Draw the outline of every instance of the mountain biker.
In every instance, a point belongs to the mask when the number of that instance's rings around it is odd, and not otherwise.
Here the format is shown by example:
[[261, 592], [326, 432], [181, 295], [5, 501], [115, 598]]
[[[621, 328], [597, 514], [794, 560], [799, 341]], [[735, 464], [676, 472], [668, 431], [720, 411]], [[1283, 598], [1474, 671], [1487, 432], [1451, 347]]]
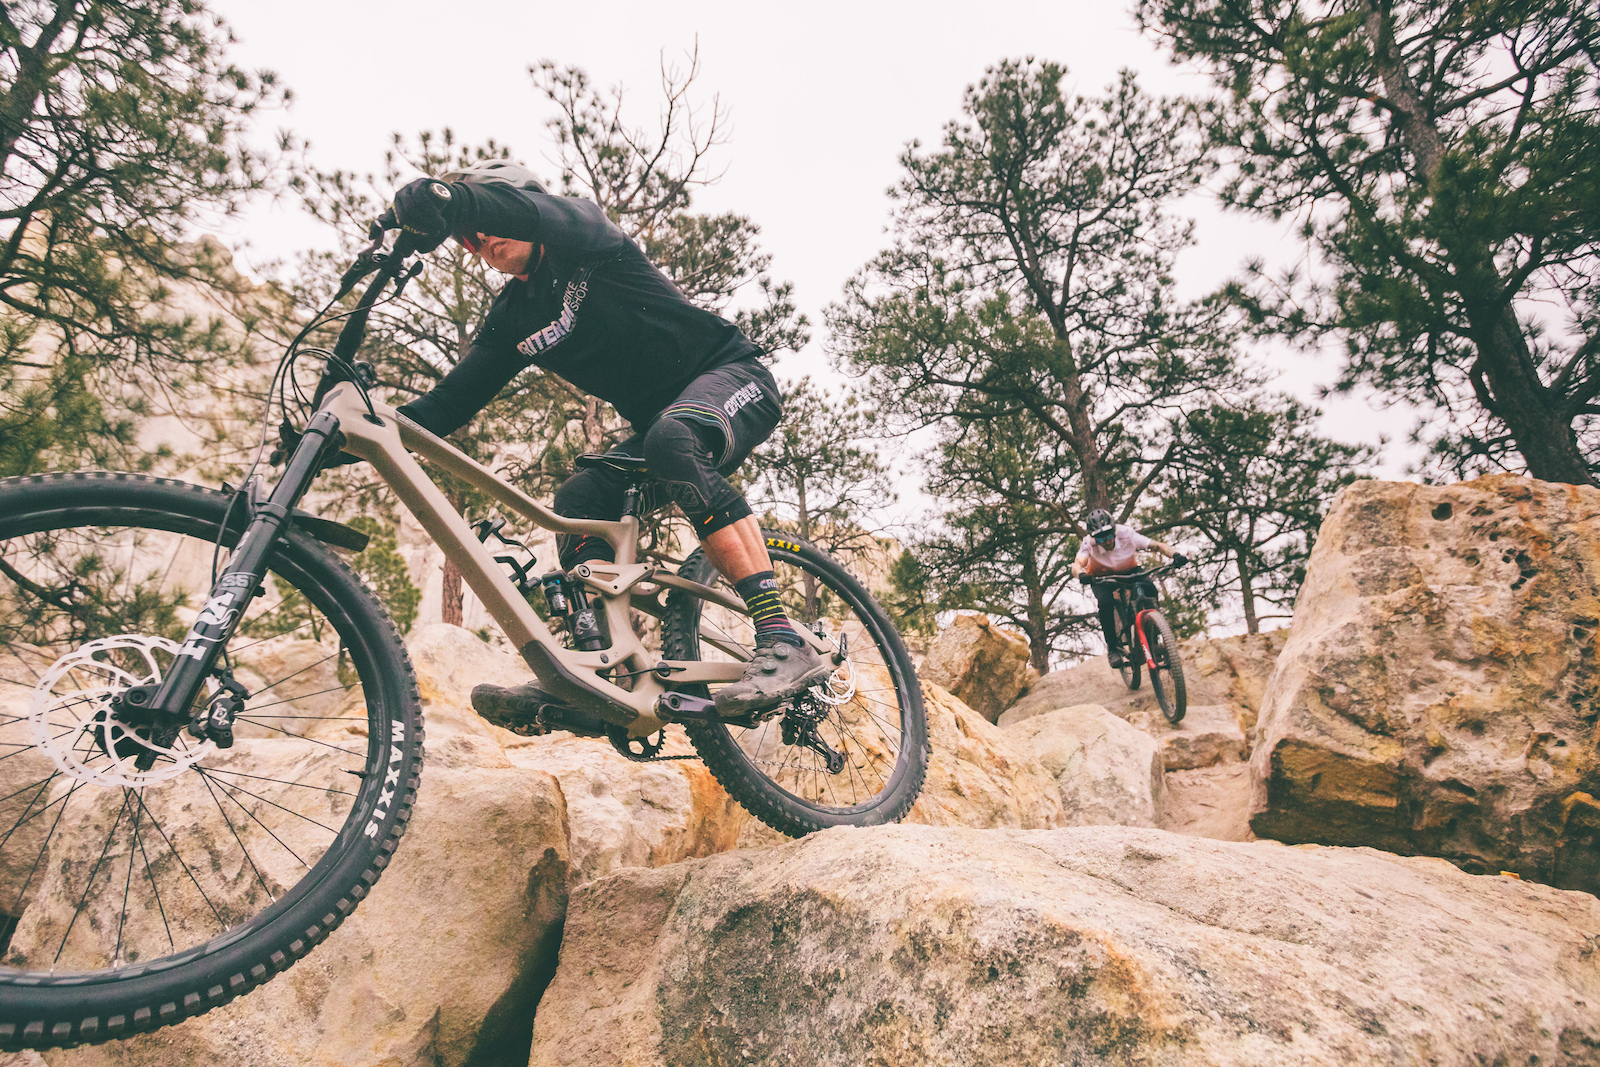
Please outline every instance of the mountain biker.
[[[1106, 644], [1110, 665], [1117, 669], [1124, 665], [1125, 654], [1118, 631], [1115, 601], [1117, 587], [1110, 583], [1093, 583], [1093, 578], [1101, 575], [1130, 573], [1138, 569], [1137, 553], [1147, 549], [1155, 549], [1180, 566], [1188, 559], [1166, 544], [1146, 537], [1125, 524], [1117, 524], [1106, 509], [1095, 508], [1084, 518], [1088, 536], [1083, 540], [1070, 570], [1082, 584], [1090, 585], [1098, 604], [1098, 614]], [[1147, 578], [1140, 582], [1143, 591], [1154, 600], [1156, 588]]]
[[[593, 201], [549, 194], [529, 170], [508, 161], [488, 159], [435, 178], [419, 178], [398, 191], [382, 224], [407, 231], [420, 252], [430, 252], [452, 236], [487, 265], [510, 276], [471, 341], [468, 351], [429, 393], [398, 408], [435, 435], [446, 436], [473, 419], [521, 370], [537, 365], [613, 406], [631, 425], [634, 433], [611, 453], [646, 460], [652, 481], [666, 484], [690, 520], [708, 557], [747, 605], [757, 633], [757, 647], [740, 680], [721, 689], [714, 698], [719, 715], [733, 715], [788, 699], [828, 676], [831, 668], [799, 637], [779, 600], [773, 566], [751, 507], [726, 478], [773, 432], [781, 415], [780, 394], [759, 350], [736, 325], [690, 302]], [[573, 518], [620, 519], [628, 474], [598, 465], [578, 471], [555, 491], [554, 511]], [[564, 535], [556, 540], [563, 570], [587, 561], [613, 561], [613, 548], [599, 537]], [[554, 701], [531, 685], [493, 690], [485, 699], [529, 708]]]

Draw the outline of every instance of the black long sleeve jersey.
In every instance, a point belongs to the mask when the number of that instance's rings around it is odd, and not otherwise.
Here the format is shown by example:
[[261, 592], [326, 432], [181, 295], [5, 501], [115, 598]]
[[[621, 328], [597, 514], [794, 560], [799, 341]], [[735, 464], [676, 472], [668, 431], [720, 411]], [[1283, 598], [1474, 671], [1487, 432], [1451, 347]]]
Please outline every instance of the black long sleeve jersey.
[[446, 435], [466, 424], [519, 372], [535, 364], [559, 375], [583, 391], [609, 402], [641, 431], [699, 375], [716, 367], [759, 357], [760, 351], [734, 324], [691, 303], [593, 201], [521, 190], [505, 184], [452, 183], [451, 219], [454, 230], [533, 242], [538, 265], [525, 280], [512, 278], [498, 294], [464, 358], [430, 392], [399, 409], [435, 434]]

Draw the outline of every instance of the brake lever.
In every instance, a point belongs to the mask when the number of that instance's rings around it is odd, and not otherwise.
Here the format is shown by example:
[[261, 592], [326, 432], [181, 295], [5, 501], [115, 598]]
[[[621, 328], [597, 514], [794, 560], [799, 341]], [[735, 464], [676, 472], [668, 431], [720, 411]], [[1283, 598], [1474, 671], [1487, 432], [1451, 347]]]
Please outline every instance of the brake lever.
[[334, 299], [341, 300], [350, 293], [361, 280], [383, 267], [389, 260], [390, 256], [384, 252], [383, 248], [387, 232], [377, 220], [369, 224], [368, 236], [371, 243], [360, 251], [351, 265], [342, 276], [339, 289]]

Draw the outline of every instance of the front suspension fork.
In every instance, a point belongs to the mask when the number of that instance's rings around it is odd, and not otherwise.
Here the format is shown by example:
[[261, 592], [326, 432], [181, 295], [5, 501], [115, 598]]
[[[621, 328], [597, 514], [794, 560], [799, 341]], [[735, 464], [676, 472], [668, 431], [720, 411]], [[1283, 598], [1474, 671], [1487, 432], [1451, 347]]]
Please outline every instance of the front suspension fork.
[[1148, 668], [1151, 672], [1159, 668], [1155, 662], [1153, 653], [1150, 647], [1147, 634], [1142, 622], [1149, 609], [1145, 609], [1138, 612], [1135, 617], [1135, 629], [1144, 652]]
[[343, 444], [338, 418], [320, 410], [311, 418], [277, 485], [265, 501], [251, 501], [247, 525], [151, 702], [151, 710], [174, 725], [189, 722], [191, 706], [264, 579], [268, 562], [295, 509], [326, 459]]

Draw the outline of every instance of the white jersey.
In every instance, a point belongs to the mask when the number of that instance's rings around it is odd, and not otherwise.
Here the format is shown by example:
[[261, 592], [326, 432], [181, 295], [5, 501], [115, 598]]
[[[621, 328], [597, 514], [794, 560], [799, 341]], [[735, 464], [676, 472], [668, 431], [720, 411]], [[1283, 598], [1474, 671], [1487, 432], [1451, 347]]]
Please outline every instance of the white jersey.
[[1152, 546], [1152, 540], [1124, 524], [1117, 524], [1115, 542], [1109, 547], [1102, 547], [1092, 538], [1085, 538], [1081, 544], [1077, 556], [1078, 561], [1090, 575], [1127, 572], [1137, 566], [1137, 552]]

